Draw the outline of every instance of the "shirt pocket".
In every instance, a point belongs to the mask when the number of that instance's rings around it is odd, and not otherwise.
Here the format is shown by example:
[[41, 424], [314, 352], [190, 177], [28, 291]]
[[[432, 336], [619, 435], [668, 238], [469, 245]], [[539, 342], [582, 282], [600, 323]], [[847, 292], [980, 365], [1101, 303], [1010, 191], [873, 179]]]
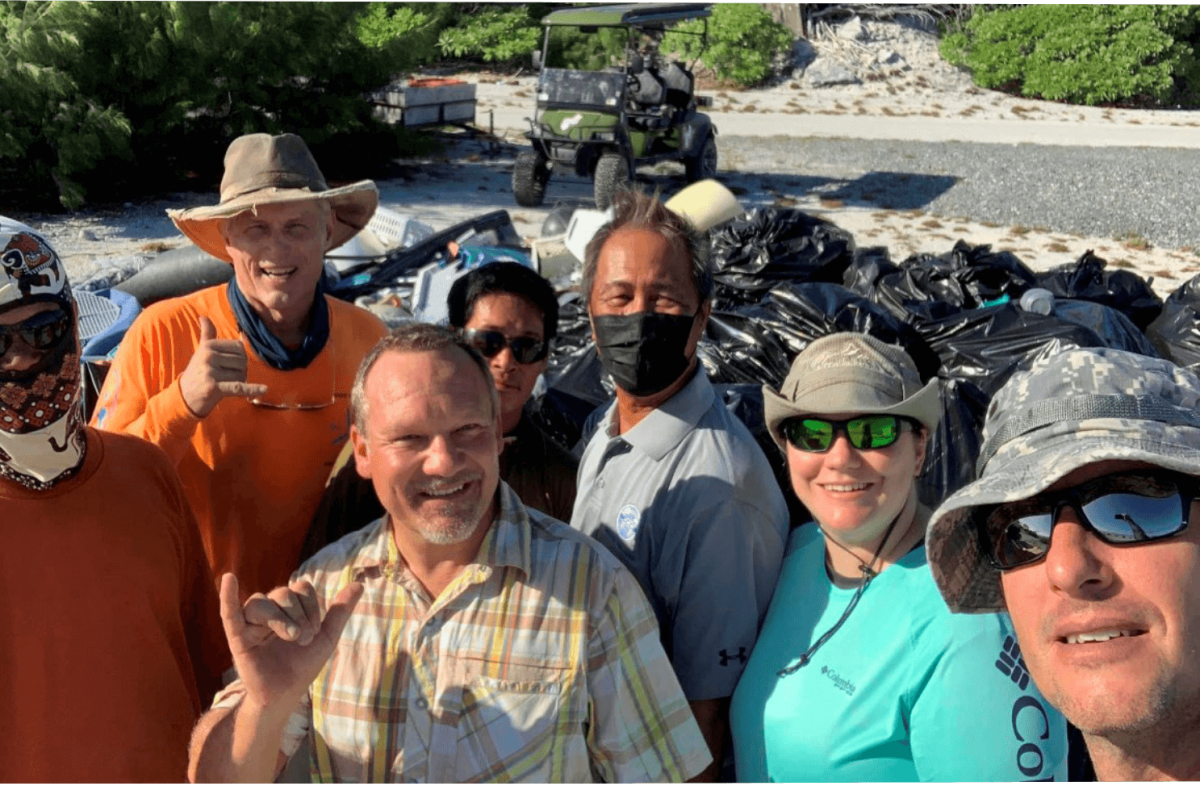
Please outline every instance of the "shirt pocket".
[[555, 761], [561, 766], [572, 736], [580, 737], [582, 724], [576, 716], [571, 699], [572, 669], [561, 666], [514, 661], [500, 662], [461, 656], [456, 664], [454, 681], [459, 700], [456, 780], [550, 780]]

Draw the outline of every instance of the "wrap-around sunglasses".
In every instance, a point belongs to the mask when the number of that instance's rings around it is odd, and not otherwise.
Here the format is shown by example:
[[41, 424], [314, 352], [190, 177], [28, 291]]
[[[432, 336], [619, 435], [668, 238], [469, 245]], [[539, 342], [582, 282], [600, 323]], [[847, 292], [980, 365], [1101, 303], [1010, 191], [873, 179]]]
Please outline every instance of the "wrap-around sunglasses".
[[52, 348], [67, 334], [71, 326], [71, 316], [64, 310], [57, 309], [38, 313], [21, 322], [11, 325], [0, 325], [0, 356], [6, 354], [14, 343], [16, 337], [19, 336], [25, 344], [34, 349], [41, 350]]
[[801, 451], [818, 453], [829, 450], [839, 432], [845, 434], [853, 447], [860, 450], [885, 448], [895, 443], [904, 431], [918, 429], [918, 424], [904, 417], [892, 415], [869, 415], [842, 421], [803, 417], [791, 418], [781, 424], [780, 431], [790, 444]]
[[476, 330], [471, 329], [463, 331], [464, 340], [486, 358], [491, 359], [501, 352], [507, 346], [511, 351], [514, 359], [521, 364], [530, 364], [538, 362], [547, 356], [549, 349], [548, 343], [532, 337], [525, 336], [509, 339], [501, 331], [489, 330]]
[[1064, 491], [1040, 494], [1027, 500], [981, 508], [974, 517], [982, 549], [994, 567], [1005, 570], [1032, 564], [1044, 558], [1049, 550], [1053, 527], [1064, 507], [1071, 507], [1079, 516], [1082, 524], [1106, 544], [1119, 546], [1149, 542], [1178, 535], [1187, 528], [1194, 494], [1188, 490], [1195, 481], [1176, 473], [1137, 471], [1104, 476]]

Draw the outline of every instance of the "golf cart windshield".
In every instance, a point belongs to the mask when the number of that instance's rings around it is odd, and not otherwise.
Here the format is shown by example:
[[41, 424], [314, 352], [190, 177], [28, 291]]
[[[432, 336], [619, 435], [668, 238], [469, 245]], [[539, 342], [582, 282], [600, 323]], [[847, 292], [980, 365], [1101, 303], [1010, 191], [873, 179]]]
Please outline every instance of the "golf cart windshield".
[[627, 76], [623, 73], [593, 72], [551, 68], [546, 68], [542, 71], [538, 98], [540, 103], [558, 105], [603, 107], [612, 109], [618, 106]]

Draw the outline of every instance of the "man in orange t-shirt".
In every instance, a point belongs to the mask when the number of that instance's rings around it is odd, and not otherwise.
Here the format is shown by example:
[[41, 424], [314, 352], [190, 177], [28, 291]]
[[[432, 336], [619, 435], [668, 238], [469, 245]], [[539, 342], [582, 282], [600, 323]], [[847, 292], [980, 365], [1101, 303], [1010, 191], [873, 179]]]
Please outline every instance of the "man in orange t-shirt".
[[323, 253], [349, 239], [366, 225], [377, 206], [378, 192], [370, 180], [330, 190], [305, 143], [296, 135], [251, 134], [234, 139], [227, 151], [219, 205], [169, 212], [176, 225], [203, 250], [232, 264], [235, 273], [229, 283], [151, 305], [125, 335], [99, 397], [93, 423], [103, 429], [130, 433], [160, 445], [173, 460], [198, 521], [213, 574], [234, 573], [245, 593], [264, 592], [285, 582], [298, 565], [300, 548], [334, 462], [349, 433], [349, 394], [359, 361], [387, 330], [371, 313], [323, 294]]
[[212, 575], [206, 562], [197, 525], [169, 460], [158, 448], [131, 437], [100, 432], [83, 425], [80, 407], [81, 379], [75, 303], [60, 259], [40, 234], [24, 225], [0, 216], [0, 512], [0, 769], [0, 780], [21, 782], [180, 781], [186, 777], [187, 746], [193, 723], [210, 702], [229, 663]]

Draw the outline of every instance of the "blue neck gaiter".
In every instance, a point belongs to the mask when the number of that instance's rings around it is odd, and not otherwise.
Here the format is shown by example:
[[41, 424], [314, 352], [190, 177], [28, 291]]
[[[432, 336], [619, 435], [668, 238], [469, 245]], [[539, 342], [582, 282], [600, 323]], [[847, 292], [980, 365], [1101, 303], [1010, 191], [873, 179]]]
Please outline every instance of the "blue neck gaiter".
[[246, 336], [255, 352], [267, 363], [274, 368], [285, 371], [307, 367], [324, 348], [329, 338], [329, 310], [325, 296], [327, 286], [324, 274], [318, 284], [313, 306], [309, 316], [309, 327], [301, 345], [294, 350], [288, 349], [267, 327], [240, 291], [235, 275], [228, 282], [227, 293], [238, 327]]

